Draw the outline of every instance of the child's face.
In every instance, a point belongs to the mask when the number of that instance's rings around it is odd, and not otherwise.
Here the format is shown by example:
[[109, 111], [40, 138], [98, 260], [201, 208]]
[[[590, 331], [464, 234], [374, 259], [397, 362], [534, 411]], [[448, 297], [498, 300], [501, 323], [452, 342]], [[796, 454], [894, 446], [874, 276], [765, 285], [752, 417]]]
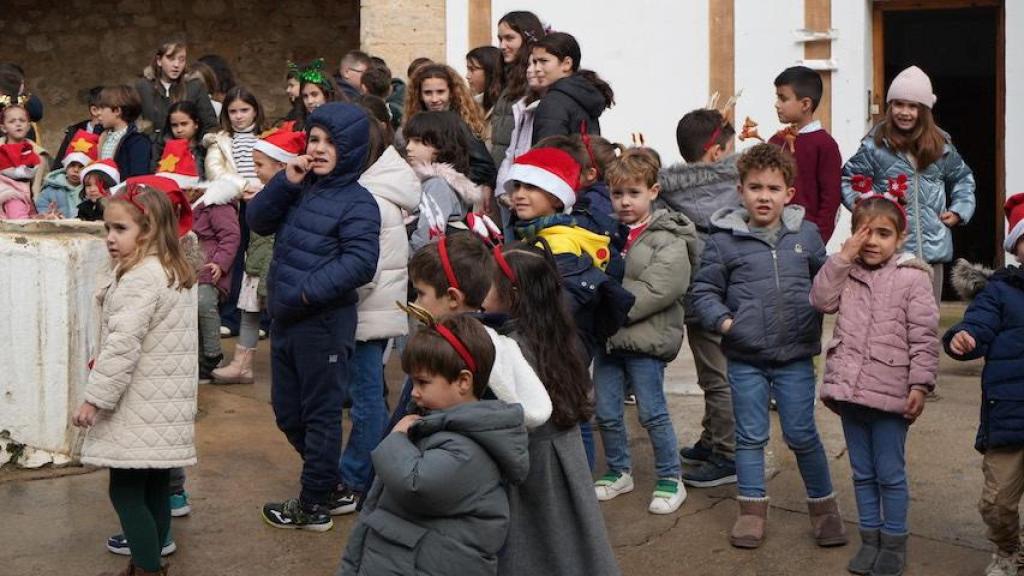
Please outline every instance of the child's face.
[[23, 108], [19, 106], [12, 106], [3, 110], [2, 115], [2, 129], [9, 143], [17, 143], [23, 141], [27, 136], [30, 127], [30, 123], [27, 111]]
[[498, 39], [503, 61], [507, 64], [513, 63], [519, 50], [522, 46], [523, 40], [522, 36], [504, 22], [498, 24]]
[[617, 218], [622, 223], [626, 225], [632, 225], [642, 222], [651, 214], [653, 203], [660, 191], [660, 185], [648, 186], [643, 181], [635, 180], [634, 181], [618, 182], [610, 188], [610, 194], [612, 205]]
[[337, 162], [337, 151], [328, 133], [319, 126], [315, 126], [310, 130], [306, 153], [313, 158], [312, 165], [312, 169], [315, 175], [324, 176], [330, 174], [336, 166]]
[[237, 131], [246, 129], [253, 125], [256, 119], [256, 111], [254, 107], [248, 103], [242, 100], [235, 100], [228, 105], [228, 115], [233, 129]]
[[446, 80], [438, 78], [429, 78], [422, 81], [420, 93], [422, 102], [425, 108], [430, 111], [445, 111], [449, 110], [451, 97], [450, 89]]
[[466, 80], [471, 90], [474, 95], [482, 93], [486, 86], [486, 75], [483, 67], [475, 60], [471, 59], [467, 59], [466, 65], [467, 69]]
[[411, 375], [412, 385], [411, 397], [418, 407], [425, 410], [440, 410], [450, 408], [474, 400], [472, 393], [472, 376], [469, 372], [464, 370], [453, 382], [438, 374], [432, 374], [424, 370], [418, 370]]
[[517, 182], [511, 197], [513, 210], [519, 220], [531, 220], [538, 217], [553, 215], [562, 212], [561, 202], [549, 193], [531, 184]]
[[425, 309], [436, 319], [440, 319], [451, 314], [457, 310], [459, 304], [448, 292], [438, 295], [433, 286], [421, 280], [413, 279], [413, 287], [416, 294], [415, 304]]
[[157, 65], [161, 73], [161, 80], [171, 82], [178, 80], [181, 76], [185, 69], [186, 61], [186, 51], [181, 49], [176, 52], [160, 56], [157, 61]]
[[795, 193], [795, 188], [787, 186], [782, 173], [774, 168], [750, 171], [739, 187], [742, 202], [749, 214], [751, 226], [766, 227], [773, 226], [780, 221], [785, 205], [791, 200]]
[[777, 100], [775, 106], [779, 121], [788, 124], [799, 122], [803, 119], [810, 113], [811, 101], [809, 98], [799, 99], [789, 84], [776, 87]]
[[896, 127], [900, 130], [906, 132], [912, 131], [917, 125], [919, 113], [919, 106], [917, 103], [901, 100], [892, 100], [890, 115]]
[[252, 155], [257, 177], [264, 185], [279, 172], [285, 168], [285, 163], [279, 162], [271, 158], [259, 150], [253, 150]]
[[182, 139], [190, 141], [194, 138], [198, 130], [198, 124], [187, 114], [181, 111], [170, 114], [170, 127], [172, 134], [175, 139]]
[[104, 210], [104, 222], [107, 232], [106, 241], [108, 252], [113, 260], [118, 261], [132, 254], [136, 249], [141, 231], [140, 227], [132, 217], [128, 209], [119, 203], [112, 203]]
[[288, 78], [286, 85], [286, 94], [288, 98], [289, 102], [293, 102], [300, 97], [300, 87], [301, 85], [298, 79], [294, 78]]
[[436, 161], [438, 150], [432, 146], [423, 142], [420, 138], [410, 138], [407, 142], [406, 153], [407, 159], [410, 164], [430, 164]]
[[311, 112], [326, 102], [326, 95], [320, 87], [315, 84], [309, 83], [302, 87], [301, 92], [302, 101], [307, 114]]
[[869, 237], [862, 246], [859, 255], [862, 262], [868, 266], [879, 266], [889, 261], [902, 244], [906, 236], [898, 231], [896, 223], [890, 218], [883, 216], [876, 216], [862, 223], [860, 227], [867, 227], [869, 231]]
[[81, 183], [81, 176], [80, 176], [83, 166], [79, 163], [73, 162], [66, 167], [65, 174], [67, 182], [72, 186], [79, 186]]
[[89, 174], [85, 180], [84, 189], [86, 199], [94, 202], [102, 197], [98, 183], [99, 179], [99, 174]]
[[104, 107], [99, 108], [98, 116], [100, 124], [106, 129], [115, 129], [121, 124], [120, 108]]
[[530, 63], [530, 67], [536, 76], [536, 81], [538, 85], [545, 88], [549, 87], [557, 81], [572, 74], [572, 62], [571, 58], [566, 58], [559, 60], [557, 56], [551, 54], [545, 49], [541, 47], [533, 47]]

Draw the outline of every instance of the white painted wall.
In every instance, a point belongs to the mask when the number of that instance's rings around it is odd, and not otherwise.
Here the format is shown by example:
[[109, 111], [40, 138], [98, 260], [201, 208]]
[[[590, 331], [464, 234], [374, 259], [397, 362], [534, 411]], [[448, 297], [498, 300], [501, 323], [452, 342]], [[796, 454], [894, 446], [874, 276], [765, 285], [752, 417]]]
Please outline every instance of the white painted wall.
[[[1005, 153], [1006, 175], [1005, 191], [1007, 195], [1024, 191], [1024, 134], [1024, 108], [1020, 105], [1024, 98], [1024, 3], [1015, 1], [1005, 2], [1005, 99], [1006, 103], [1005, 122]], [[1015, 259], [1007, 257], [1007, 262], [1011, 263]]]
[[459, 72], [461, 76], [465, 77], [466, 73], [465, 55], [474, 47], [469, 46], [468, 34], [469, 26], [469, 15], [468, 0], [446, 0], [445, 4], [446, 14], [446, 52], [447, 64]]

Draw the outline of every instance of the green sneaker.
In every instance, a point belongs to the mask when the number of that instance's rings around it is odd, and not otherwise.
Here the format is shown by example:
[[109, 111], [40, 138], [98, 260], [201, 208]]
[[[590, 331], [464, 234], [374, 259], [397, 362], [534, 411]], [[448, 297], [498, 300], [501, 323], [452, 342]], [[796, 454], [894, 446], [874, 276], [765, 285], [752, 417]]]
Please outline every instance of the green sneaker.
[[597, 497], [599, 501], [606, 501], [634, 490], [634, 483], [631, 475], [627, 472], [619, 472], [609, 471], [594, 483], [595, 491]]
[[678, 510], [685, 500], [687, 496], [686, 490], [680, 479], [676, 478], [663, 478], [658, 480], [649, 507], [649, 512], [656, 514], [670, 514]]
[[170, 497], [170, 501], [171, 517], [181, 517], [189, 515], [191, 511], [190, 500], [189, 495], [186, 490], [182, 492], [173, 494]]

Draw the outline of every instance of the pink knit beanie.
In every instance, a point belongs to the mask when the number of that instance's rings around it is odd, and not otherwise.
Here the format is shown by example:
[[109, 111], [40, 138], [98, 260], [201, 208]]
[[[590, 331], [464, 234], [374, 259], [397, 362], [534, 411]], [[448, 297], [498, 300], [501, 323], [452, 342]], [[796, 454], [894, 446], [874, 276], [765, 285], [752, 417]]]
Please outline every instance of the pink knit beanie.
[[932, 84], [928, 76], [917, 66], [910, 66], [899, 73], [893, 80], [889, 88], [886, 101], [901, 100], [919, 103], [931, 109], [937, 99], [933, 92]]

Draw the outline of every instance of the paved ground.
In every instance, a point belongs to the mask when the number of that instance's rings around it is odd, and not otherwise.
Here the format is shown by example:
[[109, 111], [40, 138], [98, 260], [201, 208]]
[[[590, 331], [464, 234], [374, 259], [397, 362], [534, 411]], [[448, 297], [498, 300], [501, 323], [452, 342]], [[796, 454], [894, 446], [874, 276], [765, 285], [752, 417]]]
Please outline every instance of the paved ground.
[[[299, 460], [274, 426], [269, 397], [266, 345], [257, 360], [261, 378], [254, 386], [201, 387], [198, 432], [200, 464], [188, 473], [194, 511], [190, 517], [174, 520], [173, 529], [180, 550], [170, 558], [176, 574], [221, 576], [293, 573], [330, 575], [336, 566], [354, 518], [336, 519], [336, 529], [323, 535], [274, 530], [260, 521], [257, 509], [265, 501], [296, 494]], [[624, 575], [841, 575], [854, 546], [824, 551], [813, 546], [796, 462], [782, 444], [776, 421], [770, 451], [772, 505], [767, 543], [757, 551], [731, 549], [725, 537], [735, 515], [734, 488], [692, 490], [680, 513], [663, 518], [646, 513], [648, 490], [653, 487], [649, 442], [636, 425], [634, 411], [630, 409], [632, 445], [637, 473], [638, 491], [604, 504], [605, 518]], [[944, 576], [982, 574], [988, 558], [984, 530], [975, 508], [981, 484], [980, 457], [972, 448], [977, 415], [979, 363], [959, 364], [943, 358], [940, 401], [930, 403], [909, 436], [908, 451], [912, 501], [910, 515], [912, 534], [908, 575]], [[71, 573], [90, 574], [121, 567], [125, 561], [104, 551], [104, 537], [118, 529], [116, 517], [106, 497], [106, 472], [75, 469], [60, 473], [0, 472], [0, 576]], [[856, 528], [849, 468], [838, 418], [820, 406], [817, 415], [850, 531]], [[701, 397], [673, 394], [670, 402], [680, 442], [692, 442], [697, 436], [702, 404]], [[671, 390], [692, 389], [692, 369], [684, 357], [671, 369]], [[946, 322], [957, 314], [955, 307], [943, 310]]]

